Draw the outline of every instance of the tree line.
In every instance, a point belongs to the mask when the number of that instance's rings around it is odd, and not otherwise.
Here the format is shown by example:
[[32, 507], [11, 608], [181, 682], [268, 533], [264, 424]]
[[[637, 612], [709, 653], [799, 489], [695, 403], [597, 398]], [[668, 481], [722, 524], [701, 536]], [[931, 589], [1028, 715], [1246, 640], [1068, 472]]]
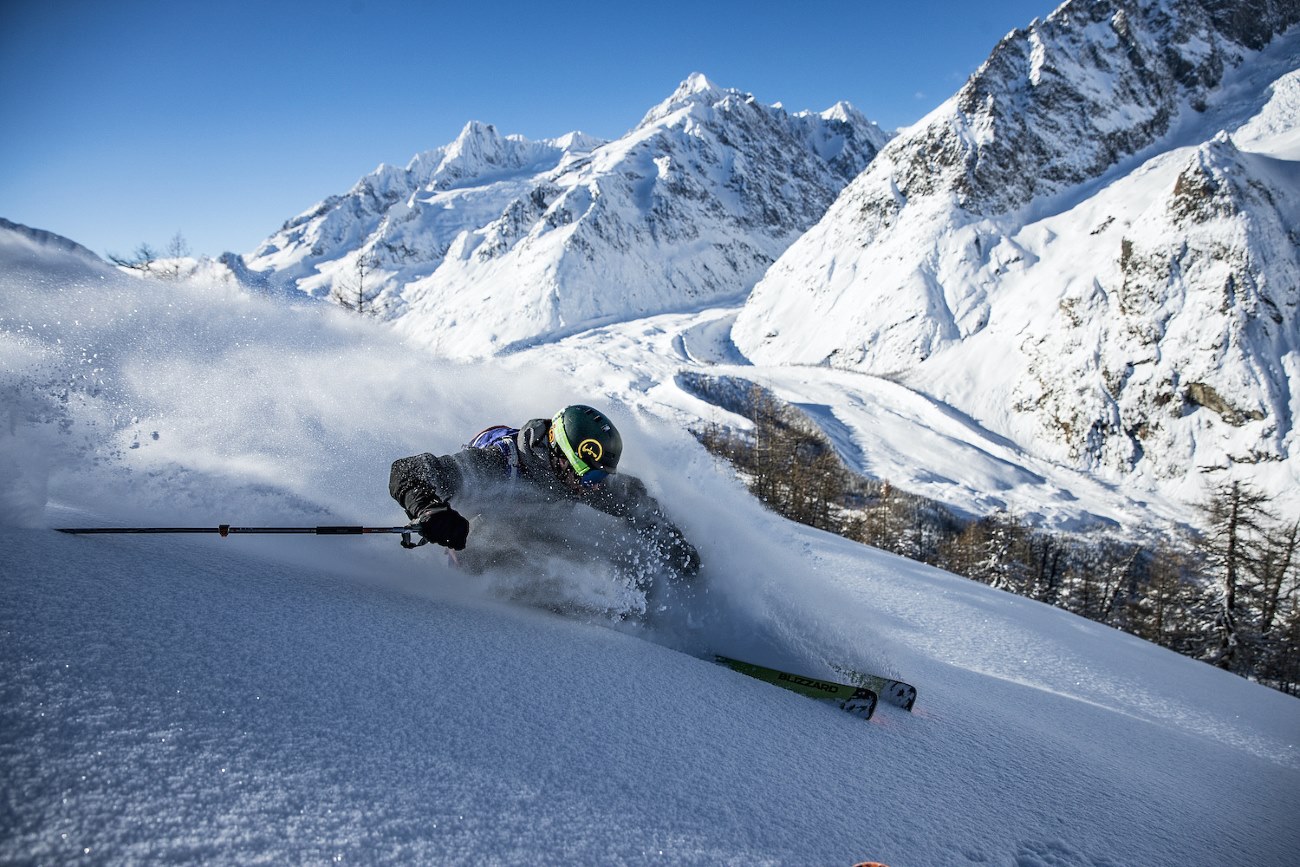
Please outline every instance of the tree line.
[[[179, 230], [161, 252], [147, 242], [141, 242], [130, 256], [124, 256], [110, 251], [106, 254], [109, 261], [118, 267], [130, 269], [152, 276], [172, 280], [179, 280], [186, 274], [187, 260], [191, 253], [190, 246]], [[351, 275], [344, 273], [333, 280], [328, 300], [347, 310], [366, 316], [378, 316], [376, 299], [380, 291], [369, 285], [368, 280], [379, 266], [380, 260], [375, 254], [359, 254], [354, 261]]]
[[184, 260], [190, 256], [191, 251], [188, 243], [179, 230], [171, 239], [162, 253], [147, 242], [141, 242], [131, 256], [124, 256], [111, 252], [107, 253], [108, 261], [119, 267], [137, 270], [143, 273], [174, 280], [179, 280], [183, 271]]
[[1300, 521], [1276, 516], [1269, 499], [1246, 483], [1228, 481], [1211, 490], [1202, 506], [1203, 530], [1173, 533], [1157, 541], [1135, 541], [1096, 531], [1083, 534], [1044, 531], [1005, 511], [976, 519], [963, 518], [936, 502], [859, 475], [845, 466], [824, 434], [803, 413], [760, 386], [741, 379], [689, 373], [678, 382], [701, 397], [751, 420], [753, 430], [739, 431], [713, 422], [695, 433], [709, 451], [729, 461], [757, 498], [781, 515], [1098, 621], [1293, 695], [1300, 695], [1300, 557]]

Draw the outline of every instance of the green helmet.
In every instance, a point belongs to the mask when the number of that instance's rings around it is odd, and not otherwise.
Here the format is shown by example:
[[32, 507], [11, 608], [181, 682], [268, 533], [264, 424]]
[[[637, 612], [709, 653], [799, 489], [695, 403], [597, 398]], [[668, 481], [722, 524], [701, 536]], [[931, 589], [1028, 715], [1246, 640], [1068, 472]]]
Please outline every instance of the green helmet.
[[579, 479], [587, 483], [597, 482], [615, 471], [622, 452], [621, 436], [608, 419], [593, 408], [583, 405], [570, 405], [553, 416], [549, 437], [553, 449], [562, 455]]

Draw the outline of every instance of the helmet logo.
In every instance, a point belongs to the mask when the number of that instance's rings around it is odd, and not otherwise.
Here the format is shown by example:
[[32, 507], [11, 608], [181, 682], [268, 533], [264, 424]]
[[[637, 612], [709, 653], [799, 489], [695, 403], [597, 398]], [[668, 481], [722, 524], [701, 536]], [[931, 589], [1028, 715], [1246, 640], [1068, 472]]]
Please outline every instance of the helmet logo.
[[585, 461], [592, 463], [598, 463], [601, 459], [603, 455], [603, 448], [597, 440], [589, 438], [582, 441], [577, 448], [577, 454]]

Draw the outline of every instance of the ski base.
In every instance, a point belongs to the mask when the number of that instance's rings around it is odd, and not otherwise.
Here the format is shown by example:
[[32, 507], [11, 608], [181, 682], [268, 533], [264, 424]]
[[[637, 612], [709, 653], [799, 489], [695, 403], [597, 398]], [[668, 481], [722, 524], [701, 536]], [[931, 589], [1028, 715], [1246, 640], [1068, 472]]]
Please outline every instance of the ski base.
[[818, 678], [813, 678], [769, 668], [723, 656], [717, 654], [716, 661], [738, 672], [812, 698], [834, 702], [841, 709], [868, 721], [874, 713], [879, 699], [876, 692], [866, 686], [840, 683]]

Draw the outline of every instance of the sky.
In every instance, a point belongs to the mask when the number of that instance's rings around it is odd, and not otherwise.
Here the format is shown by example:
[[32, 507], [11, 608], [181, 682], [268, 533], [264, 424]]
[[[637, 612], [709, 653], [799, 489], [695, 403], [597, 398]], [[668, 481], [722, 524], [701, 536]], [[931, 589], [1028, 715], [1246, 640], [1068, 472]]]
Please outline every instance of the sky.
[[179, 2], [171, 0], [4, 0], [0, 16], [0, 217], [65, 235], [101, 254], [130, 255], [142, 242], [162, 250], [179, 234], [193, 254], [248, 253], [289, 219], [330, 195], [342, 193], [381, 162], [405, 166], [413, 155], [451, 142], [469, 119], [493, 123], [502, 132], [539, 140], [577, 130], [605, 138], [620, 137], [693, 72], [792, 110], [822, 110], [845, 99], [887, 130], [914, 123], [953, 93], [1008, 31], [1052, 12], [1056, 0], [795, 3], [787, 2], [529, 3], [506, 0], [491, 4], [367, 0]]

